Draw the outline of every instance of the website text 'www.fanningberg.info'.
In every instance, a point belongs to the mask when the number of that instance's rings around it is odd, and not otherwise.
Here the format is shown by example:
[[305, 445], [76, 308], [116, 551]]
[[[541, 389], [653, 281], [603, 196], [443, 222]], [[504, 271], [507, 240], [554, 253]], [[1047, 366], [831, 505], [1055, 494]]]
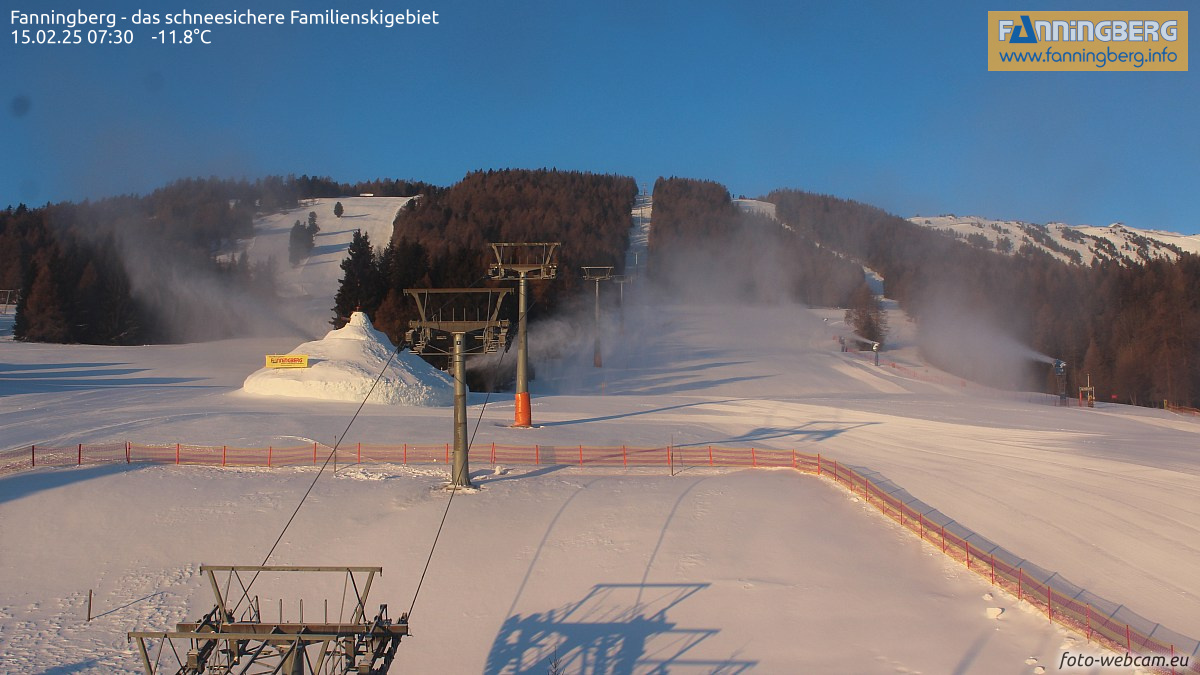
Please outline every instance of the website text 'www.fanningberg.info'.
[[1033, 71], [1188, 71], [1188, 13], [1184, 11], [1130, 11], [1108, 12], [1045, 11], [1041, 12], [988, 12], [988, 70]]

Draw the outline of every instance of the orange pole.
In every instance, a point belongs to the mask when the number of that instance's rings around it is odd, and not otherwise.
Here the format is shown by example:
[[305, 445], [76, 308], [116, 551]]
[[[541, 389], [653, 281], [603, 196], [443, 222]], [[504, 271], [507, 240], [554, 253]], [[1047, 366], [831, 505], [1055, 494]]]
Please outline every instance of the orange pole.
[[222, 452], [222, 467], [225, 467], [226, 465], [227, 446], [223, 445]]
[[494, 466], [495, 462], [495, 442], [492, 442], [491, 447], [491, 462]]
[[78, 446], [78, 450], [77, 465], [81, 465], [82, 463], [82, 445], [81, 442]]
[[317, 442], [314, 441], [313, 446], [313, 460], [314, 466], [317, 462]]
[[712, 447], [710, 444], [708, 447], [709, 458], [710, 460], [710, 467], [713, 466], [713, 456]]
[[622, 447], [623, 462], [623, 466], [627, 469], [627, 452], [626, 447], [624, 444]]
[[176, 464], [178, 465], [180, 462], [180, 445], [178, 442], [176, 445]]
[[356, 446], [356, 463], [361, 464], [361, 442], [358, 442]]
[[407, 463], [407, 443], [403, 444], [403, 464], [406, 465]]
[[540, 465], [540, 449], [539, 445], [535, 444], [535, 465]]
[[579, 448], [579, 455], [580, 465], [582, 468], [583, 464], [583, 452], [582, 445], [580, 445]]
[[274, 447], [269, 445], [268, 452], [268, 468], [272, 468], [272, 462], [273, 448]]
[[755, 450], [752, 446], [751, 450], [752, 462], [752, 467], [757, 467]]

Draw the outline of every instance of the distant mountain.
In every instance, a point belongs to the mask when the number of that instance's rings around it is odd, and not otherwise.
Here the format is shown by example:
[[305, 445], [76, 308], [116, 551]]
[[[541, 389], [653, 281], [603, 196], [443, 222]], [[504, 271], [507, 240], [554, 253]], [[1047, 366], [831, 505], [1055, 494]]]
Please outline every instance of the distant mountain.
[[1184, 235], [1161, 231], [1136, 229], [1117, 223], [1106, 226], [1074, 226], [1061, 223], [1036, 224], [1018, 221], [992, 220], [976, 216], [959, 216], [951, 214], [931, 217], [911, 217], [909, 221], [953, 238], [965, 241], [979, 248], [1014, 255], [1026, 247], [1045, 252], [1062, 261], [1089, 266], [1094, 262], [1119, 261], [1141, 264], [1158, 259], [1174, 261], [1183, 253], [1200, 254], [1200, 235]]

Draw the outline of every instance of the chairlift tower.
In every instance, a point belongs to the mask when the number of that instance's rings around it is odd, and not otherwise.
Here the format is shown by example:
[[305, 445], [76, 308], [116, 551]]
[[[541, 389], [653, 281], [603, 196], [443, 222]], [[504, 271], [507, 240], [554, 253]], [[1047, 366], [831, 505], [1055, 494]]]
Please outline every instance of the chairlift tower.
[[620, 329], [620, 333], [624, 335], [624, 303], [623, 298], [625, 285], [633, 282], [636, 276], [632, 274], [623, 274], [619, 275], [613, 275], [611, 279], [614, 283], [618, 284], [619, 291], [618, 302]]
[[[469, 476], [466, 413], [466, 378], [465, 358], [467, 354], [494, 353], [506, 344], [509, 322], [498, 318], [501, 303], [511, 289], [444, 288], [440, 289], [405, 289], [405, 293], [413, 297], [417, 304], [420, 319], [410, 321], [410, 330], [406, 332], [405, 341], [417, 355], [437, 354], [451, 356], [451, 369], [454, 380], [454, 449], [451, 488], [472, 487]], [[436, 306], [430, 306], [433, 298], [444, 299]]]
[[496, 280], [518, 279], [518, 314], [517, 361], [514, 427], [528, 428], [532, 426], [530, 398], [528, 388], [527, 280], [547, 280], [556, 278], [558, 242], [541, 242], [537, 243], [489, 243], [497, 262], [489, 267], [489, 275]]
[[[401, 639], [409, 634], [407, 613], [394, 622], [388, 618], [386, 604], [373, 619], [367, 619], [367, 598], [375, 576], [382, 573], [382, 567], [290, 566], [232, 566], [200, 565], [201, 574], [207, 577], [216, 600], [212, 609], [199, 620], [178, 623], [175, 631], [130, 631], [126, 638], [135, 643], [146, 674], [207, 675], [218, 673], [283, 673], [287, 675], [342, 675], [348, 673], [383, 675], [389, 671]], [[350, 621], [330, 621], [327, 598], [322, 621], [305, 621], [302, 598], [298, 616], [285, 621], [282, 594], [276, 622], [266, 619], [274, 606], [261, 607], [258, 594], [251, 598], [248, 591], [260, 574], [273, 575], [277, 573], [307, 573], [304, 589], [318, 588], [317, 573], [337, 573], [345, 576], [343, 589], [352, 589], [353, 598], [343, 595], [343, 605], [334, 609], [339, 615], [346, 609], [345, 600], [352, 602]], [[240, 599], [233, 603], [235, 588], [242, 588]], [[255, 574], [248, 585], [242, 575]], [[310, 617], [322, 612], [310, 606]], [[295, 612], [295, 606], [289, 603], [288, 612]]]
[[612, 279], [614, 267], [610, 266], [582, 266], [585, 281], [595, 281], [595, 308], [594, 331], [594, 367], [598, 368], [602, 367], [600, 328], [601, 319], [600, 300], [600, 282]]

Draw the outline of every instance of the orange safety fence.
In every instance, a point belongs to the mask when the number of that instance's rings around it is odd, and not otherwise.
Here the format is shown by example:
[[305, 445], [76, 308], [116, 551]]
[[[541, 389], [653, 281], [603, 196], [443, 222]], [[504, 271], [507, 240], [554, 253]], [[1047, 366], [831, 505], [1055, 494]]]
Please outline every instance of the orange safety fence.
[[[903, 527], [996, 586], [1045, 613], [1049, 622], [1060, 624], [1114, 650], [1142, 656], [1188, 657], [1187, 666], [1154, 668], [1163, 672], [1200, 674], [1200, 642], [1156, 624], [1121, 605], [1098, 596], [1002, 548], [917, 499], [878, 473], [863, 467], [845, 465], [829, 457], [795, 450], [697, 445], [649, 447], [615, 446], [478, 444], [470, 449], [469, 462], [477, 464], [546, 465], [574, 465], [582, 467], [669, 467], [672, 471], [692, 467], [749, 468], [787, 468], [828, 478], [870, 504]], [[112, 463], [146, 463], [238, 467], [279, 467], [323, 464], [329, 458], [338, 466], [353, 464], [450, 464], [452, 450], [450, 443], [342, 445], [331, 459], [332, 447], [318, 443], [296, 446], [243, 447], [184, 444], [117, 443], [55, 447], [37, 446], [0, 452], [0, 475], [33, 468]]]

